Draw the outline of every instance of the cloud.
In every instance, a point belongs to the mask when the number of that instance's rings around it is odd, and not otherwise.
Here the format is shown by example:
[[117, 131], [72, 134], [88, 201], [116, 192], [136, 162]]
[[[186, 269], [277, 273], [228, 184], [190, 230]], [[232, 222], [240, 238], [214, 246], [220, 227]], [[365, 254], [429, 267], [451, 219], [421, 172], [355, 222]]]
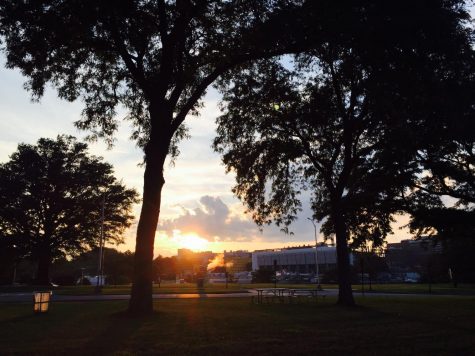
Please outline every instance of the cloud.
[[158, 227], [158, 231], [165, 233], [169, 236], [173, 236], [173, 230], [179, 230], [183, 234], [194, 233], [210, 241], [251, 241], [259, 232], [255, 224], [244, 215], [234, 212], [222, 201], [220, 197], [214, 197], [206, 195], [200, 198], [198, 207], [191, 209], [182, 208], [182, 213], [176, 218], [164, 220]]

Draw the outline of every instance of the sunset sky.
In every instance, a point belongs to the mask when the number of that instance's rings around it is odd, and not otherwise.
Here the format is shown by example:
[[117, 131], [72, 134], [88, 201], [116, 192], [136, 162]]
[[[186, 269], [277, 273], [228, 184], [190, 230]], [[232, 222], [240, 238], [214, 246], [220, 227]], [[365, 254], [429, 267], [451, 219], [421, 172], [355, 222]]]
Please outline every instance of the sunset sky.
[[[217, 252], [226, 250], [275, 248], [313, 243], [314, 229], [307, 217], [311, 216], [307, 199], [303, 197], [303, 210], [298, 220], [291, 228], [295, 235], [285, 235], [275, 226], [265, 227], [261, 233], [254, 223], [244, 213], [244, 208], [231, 192], [234, 180], [233, 175], [226, 175], [219, 157], [210, 147], [215, 134], [215, 120], [219, 113], [218, 105], [220, 98], [216, 91], [210, 90], [205, 99], [205, 106], [201, 111], [201, 117], [188, 118], [187, 122], [190, 129], [191, 138], [180, 143], [180, 154], [174, 166], [166, 165], [165, 179], [160, 220], [155, 242], [154, 256], [160, 254], [166, 256], [175, 255], [177, 248], [185, 247], [197, 250], [211, 250]], [[33, 144], [41, 137], [55, 138], [58, 134], [70, 134], [82, 140], [88, 132], [78, 131], [72, 123], [79, 119], [82, 108], [81, 101], [71, 103], [59, 100], [54, 90], [49, 89], [39, 103], [30, 101], [30, 94], [23, 89], [24, 79], [18, 71], [4, 69], [5, 58], [0, 56], [0, 162], [5, 162], [20, 142]], [[141, 194], [142, 186], [143, 168], [138, 166], [142, 158], [142, 153], [129, 138], [131, 126], [126, 122], [120, 126], [114, 147], [109, 151], [103, 142], [90, 144], [91, 153], [104, 157], [107, 162], [113, 164], [116, 177], [122, 180], [127, 186], [136, 188]], [[126, 232], [125, 244], [118, 246], [122, 250], [134, 250], [136, 224]], [[388, 241], [398, 241], [409, 236], [407, 231], [396, 228]], [[134, 207], [135, 218], [138, 219], [140, 204]], [[402, 226], [407, 219], [401, 217], [398, 224]], [[124, 117], [127, 113], [121, 112], [118, 117]]]

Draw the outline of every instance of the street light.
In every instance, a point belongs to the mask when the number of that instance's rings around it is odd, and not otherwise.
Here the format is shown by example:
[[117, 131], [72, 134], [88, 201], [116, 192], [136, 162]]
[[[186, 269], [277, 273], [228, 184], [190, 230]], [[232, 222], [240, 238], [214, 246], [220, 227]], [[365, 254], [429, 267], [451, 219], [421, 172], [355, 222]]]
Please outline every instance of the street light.
[[314, 228], [315, 248], [316, 248], [315, 253], [315, 257], [316, 273], [317, 289], [321, 289], [319, 274], [318, 254], [318, 250], [317, 233], [317, 229], [316, 224], [315, 224], [313, 219], [307, 218], [312, 224]]
[[104, 225], [105, 213], [104, 215], [105, 207], [105, 194], [103, 194], [102, 204], [101, 211], [101, 217], [100, 219], [101, 223], [100, 236], [99, 251], [98, 272], [96, 284], [96, 293], [100, 293], [102, 289], [103, 269], [104, 258], [104, 254], [103, 251], [105, 242], [104, 239]]
[[[12, 285], [15, 285], [16, 281], [17, 268], [17, 264], [18, 260], [17, 259], [17, 255], [15, 251], [14, 254], [14, 259], [13, 272], [12, 281]], [[15, 250], [17, 249], [17, 245], [13, 244], [12, 246]]]

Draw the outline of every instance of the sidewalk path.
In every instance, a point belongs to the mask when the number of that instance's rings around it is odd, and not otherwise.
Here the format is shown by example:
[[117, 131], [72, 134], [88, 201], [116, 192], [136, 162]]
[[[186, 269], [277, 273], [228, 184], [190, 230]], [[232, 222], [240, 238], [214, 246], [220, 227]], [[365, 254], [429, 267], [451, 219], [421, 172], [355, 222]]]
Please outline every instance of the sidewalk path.
[[[224, 294], [212, 293], [208, 294], [204, 293], [188, 294], [153, 294], [153, 299], [197, 299], [230, 298], [249, 298], [257, 294], [255, 290], [251, 289], [247, 292], [225, 293]], [[130, 299], [130, 295], [55, 295], [53, 291], [52, 301], [60, 302], [77, 301], [102, 301], [125, 300]], [[436, 297], [450, 297], [454, 295], [429, 294], [417, 294], [389, 293], [367, 292], [363, 297]], [[31, 293], [0, 293], [0, 303], [7, 302], [33, 302], [33, 294]], [[323, 294], [330, 296], [338, 296], [338, 289], [324, 289]], [[361, 292], [354, 291], [354, 297], [362, 297]]]
[[[188, 294], [153, 294], [153, 299], [191, 299], [222, 298], [235, 298], [250, 297], [256, 293], [251, 292], [238, 293], [208, 294], [204, 293]], [[120, 300], [126, 300], [130, 299], [130, 295], [126, 294], [114, 295], [55, 295], [53, 290], [52, 301], [60, 302], [77, 301], [97, 301]], [[0, 303], [5, 302], [33, 302], [33, 293], [0, 293]]]

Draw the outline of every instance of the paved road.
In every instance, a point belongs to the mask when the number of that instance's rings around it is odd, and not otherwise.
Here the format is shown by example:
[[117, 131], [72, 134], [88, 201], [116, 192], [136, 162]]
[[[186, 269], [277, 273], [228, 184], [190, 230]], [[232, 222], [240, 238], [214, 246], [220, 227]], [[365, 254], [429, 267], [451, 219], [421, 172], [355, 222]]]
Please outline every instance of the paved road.
[[[251, 297], [257, 294], [256, 291], [251, 289], [247, 292], [242, 293], [209, 294], [204, 293], [194, 294], [154, 294], [153, 299], [197, 299], [230, 298], [236, 298]], [[55, 295], [53, 292], [52, 301], [64, 302], [73, 301], [96, 301], [119, 300], [126, 300], [130, 299], [130, 295]], [[0, 293], [0, 303], [5, 302], [32, 302], [32, 293]], [[364, 295], [368, 297], [413, 297], [444, 296], [448, 297], [452, 295], [426, 294], [413, 294], [391, 293], [383, 293], [371, 292]], [[338, 289], [326, 289], [322, 294], [332, 296], [336, 296], [338, 293]], [[354, 296], [361, 296], [361, 292], [354, 292]]]
[[[243, 293], [210, 294], [201, 293], [199, 294], [154, 294], [153, 299], [196, 299], [200, 298], [204, 299], [209, 298], [223, 298], [250, 297], [255, 293], [251, 292], [247, 292]], [[53, 291], [52, 301], [58, 301], [62, 302], [73, 301], [95, 301], [118, 300], [126, 300], [130, 299], [130, 295], [121, 294], [119, 295], [55, 295]], [[33, 295], [32, 293], [2, 293], [0, 296], [0, 303], [5, 302], [28, 302], [32, 301]]]

